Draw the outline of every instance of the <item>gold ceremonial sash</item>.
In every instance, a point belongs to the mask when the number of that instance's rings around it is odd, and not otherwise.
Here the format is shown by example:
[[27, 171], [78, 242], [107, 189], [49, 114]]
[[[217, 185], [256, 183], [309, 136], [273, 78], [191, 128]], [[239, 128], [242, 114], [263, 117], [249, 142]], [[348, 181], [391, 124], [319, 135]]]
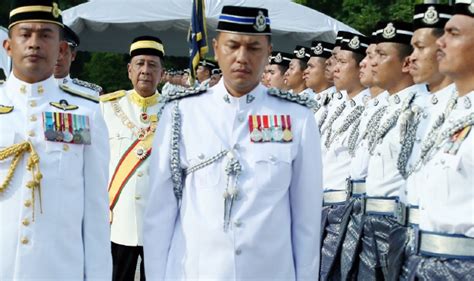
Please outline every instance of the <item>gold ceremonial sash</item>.
[[112, 178], [110, 182], [108, 190], [109, 196], [109, 207], [111, 214], [110, 219], [112, 223], [112, 212], [118, 200], [123, 189], [128, 181], [135, 172], [140, 165], [146, 160], [151, 153], [154, 134], [153, 133], [148, 135], [142, 140], [136, 139], [125, 152], [119, 161], [116, 167]]

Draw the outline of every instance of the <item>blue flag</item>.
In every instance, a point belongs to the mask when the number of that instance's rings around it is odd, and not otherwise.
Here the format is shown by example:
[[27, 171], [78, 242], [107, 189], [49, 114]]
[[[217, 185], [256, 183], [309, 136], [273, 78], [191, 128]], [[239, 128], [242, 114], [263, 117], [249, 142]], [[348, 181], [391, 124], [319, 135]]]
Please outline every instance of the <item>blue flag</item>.
[[208, 51], [206, 25], [204, 0], [193, 0], [192, 13], [191, 19], [189, 36], [188, 40], [190, 45], [190, 61], [189, 66], [191, 71], [191, 75], [193, 82], [195, 79], [195, 74], [196, 68], [199, 62], [205, 55]]

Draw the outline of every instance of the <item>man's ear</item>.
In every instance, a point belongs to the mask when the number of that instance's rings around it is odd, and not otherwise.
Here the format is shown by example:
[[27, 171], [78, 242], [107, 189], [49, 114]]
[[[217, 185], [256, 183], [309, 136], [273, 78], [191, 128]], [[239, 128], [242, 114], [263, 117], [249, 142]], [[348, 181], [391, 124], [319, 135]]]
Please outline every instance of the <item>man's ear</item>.
[[12, 57], [11, 50], [11, 40], [10, 38], [3, 40], [3, 47], [6, 51], [8, 55], [8, 56]]
[[406, 56], [403, 61], [402, 70], [403, 73], [409, 73], [411, 62], [410, 56]]
[[58, 60], [63, 57], [66, 53], [67, 52], [67, 48], [69, 48], [69, 46], [66, 41], [62, 40], [61, 40], [59, 44], [59, 49]]
[[217, 62], [218, 61], [218, 57], [217, 53], [218, 47], [218, 42], [215, 37], [214, 39], [213, 37], [212, 41], [214, 53], [214, 58]]

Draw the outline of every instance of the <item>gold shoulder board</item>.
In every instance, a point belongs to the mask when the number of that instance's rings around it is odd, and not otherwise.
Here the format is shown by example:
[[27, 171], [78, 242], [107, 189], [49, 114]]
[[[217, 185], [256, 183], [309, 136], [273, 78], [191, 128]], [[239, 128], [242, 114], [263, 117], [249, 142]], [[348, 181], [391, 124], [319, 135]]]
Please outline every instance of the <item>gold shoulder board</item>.
[[112, 101], [123, 97], [127, 94], [126, 93], [124, 90], [120, 90], [115, 92], [114, 92], [103, 95], [99, 96], [100, 102], [105, 102]]

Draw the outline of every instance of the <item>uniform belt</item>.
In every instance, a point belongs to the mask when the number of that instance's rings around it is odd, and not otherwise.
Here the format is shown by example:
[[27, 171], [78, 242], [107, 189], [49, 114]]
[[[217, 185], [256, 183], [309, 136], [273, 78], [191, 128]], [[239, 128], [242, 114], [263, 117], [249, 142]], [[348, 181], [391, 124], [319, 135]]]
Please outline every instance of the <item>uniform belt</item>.
[[408, 223], [412, 225], [419, 225], [420, 219], [420, 212], [418, 207], [416, 206], [410, 206], [408, 209]]
[[453, 235], [438, 233], [424, 232], [420, 232], [420, 246], [419, 250], [421, 254], [432, 256], [437, 256], [455, 258], [467, 258], [469, 259], [474, 258], [474, 238], [467, 237], [462, 235]]
[[398, 198], [394, 197], [367, 197], [365, 203], [365, 213], [369, 215], [390, 216], [395, 218], [398, 223], [405, 225], [406, 221], [406, 207], [403, 203], [398, 201]]
[[360, 196], [366, 193], [366, 184], [365, 180], [363, 181], [352, 181], [351, 179], [352, 192], [352, 196]]
[[323, 205], [327, 206], [330, 205], [336, 205], [345, 203], [347, 199], [347, 192], [344, 190], [326, 190], [328, 191], [324, 191], [323, 198]]

